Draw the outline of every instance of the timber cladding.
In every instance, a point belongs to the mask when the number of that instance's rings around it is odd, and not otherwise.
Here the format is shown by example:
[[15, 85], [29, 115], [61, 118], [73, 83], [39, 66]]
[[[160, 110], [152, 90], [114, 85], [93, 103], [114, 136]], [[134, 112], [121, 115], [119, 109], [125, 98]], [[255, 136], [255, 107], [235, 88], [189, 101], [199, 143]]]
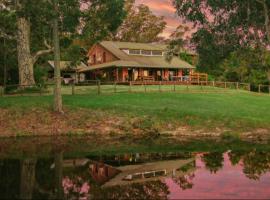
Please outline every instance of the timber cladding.
[[115, 56], [109, 51], [103, 47], [99, 44], [95, 44], [89, 51], [88, 54], [89, 59], [88, 61], [88, 65], [93, 65], [100, 64], [108, 62], [111, 62], [119, 60], [116, 56]]

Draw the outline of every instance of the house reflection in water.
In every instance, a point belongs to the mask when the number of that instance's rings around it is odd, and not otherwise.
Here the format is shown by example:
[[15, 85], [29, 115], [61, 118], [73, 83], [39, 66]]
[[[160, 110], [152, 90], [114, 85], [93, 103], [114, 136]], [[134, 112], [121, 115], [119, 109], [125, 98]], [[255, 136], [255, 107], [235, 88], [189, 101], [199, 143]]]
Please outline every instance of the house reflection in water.
[[128, 154], [113, 156], [103, 156], [96, 158], [89, 158], [98, 161], [91, 161], [89, 167], [90, 173], [94, 181], [103, 187], [109, 187], [117, 185], [124, 185], [132, 183], [137, 183], [154, 180], [159, 180], [165, 177], [171, 177], [175, 176], [180, 175], [181, 171], [180, 168], [190, 163], [194, 168], [194, 160], [191, 154], [181, 153], [155, 154], [140, 154]]
[[103, 163], [97, 162], [92, 162], [89, 166], [89, 170], [91, 175], [95, 182], [96, 182], [101, 185], [105, 183], [107, 181], [115, 176], [120, 173], [120, 170], [117, 169], [109, 165]]

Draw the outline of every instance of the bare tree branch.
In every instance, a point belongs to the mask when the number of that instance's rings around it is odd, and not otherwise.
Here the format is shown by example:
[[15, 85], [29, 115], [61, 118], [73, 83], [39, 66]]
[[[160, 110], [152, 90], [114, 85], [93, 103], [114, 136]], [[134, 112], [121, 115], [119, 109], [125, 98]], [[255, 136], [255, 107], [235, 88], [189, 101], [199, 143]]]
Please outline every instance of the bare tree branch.
[[35, 63], [39, 58], [40, 57], [47, 54], [52, 53], [54, 49], [48, 44], [47, 40], [44, 40], [44, 46], [48, 48], [45, 50], [41, 50], [36, 52], [32, 59], [33, 59], [33, 63]]

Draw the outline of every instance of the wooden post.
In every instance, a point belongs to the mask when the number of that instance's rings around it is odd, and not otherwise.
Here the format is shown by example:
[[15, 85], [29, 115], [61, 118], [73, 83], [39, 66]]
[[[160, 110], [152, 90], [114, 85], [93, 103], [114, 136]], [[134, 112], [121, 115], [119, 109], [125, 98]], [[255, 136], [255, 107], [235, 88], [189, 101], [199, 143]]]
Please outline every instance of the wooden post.
[[145, 92], [146, 94], [146, 83], [144, 81], [144, 86]]
[[132, 84], [130, 80], [129, 85], [129, 93], [131, 93], [132, 92], [131, 87]]
[[0, 96], [3, 96], [4, 94], [4, 87], [2, 86], [0, 86]]
[[72, 86], [72, 95], [75, 95], [75, 83], [73, 83]]
[[163, 92], [161, 90], [161, 86], [162, 82], [160, 80], [159, 83], [159, 92]]
[[118, 83], [114, 82], [114, 93], [118, 92], [117, 91], [117, 84]]
[[99, 79], [97, 82], [98, 95], [102, 94], [101, 93], [101, 91], [100, 84], [101, 84]]
[[251, 91], [251, 84], [248, 84], [248, 91]]
[[261, 92], [261, 84], [259, 84], [259, 88], [258, 89], [260, 94]]
[[40, 83], [39, 86], [39, 95], [42, 96], [42, 88]]
[[236, 89], [239, 90], [239, 82], [237, 82], [236, 85]]
[[225, 90], [227, 87], [227, 82], [225, 82], [224, 84]]
[[215, 81], [212, 81], [212, 86], [215, 87]]

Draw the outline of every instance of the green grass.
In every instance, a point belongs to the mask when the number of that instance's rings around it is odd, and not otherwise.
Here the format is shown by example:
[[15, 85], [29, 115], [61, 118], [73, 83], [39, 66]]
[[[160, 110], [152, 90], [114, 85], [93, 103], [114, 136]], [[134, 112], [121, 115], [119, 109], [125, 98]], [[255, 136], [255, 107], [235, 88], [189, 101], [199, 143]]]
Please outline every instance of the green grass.
[[[89, 90], [85, 88], [86, 95], [64, 95], [63, 98], [64, 105], [70, 108], [83, 108], [103, 110], [109, 112], [126, 115], [134, 117], [148, 117], [158, 122], [166, 123], [171, 121], [175, 121], [192, 126], [205, 126], [209, 127], [224, 126], [230, 128], [270, 128], [270, 114], [269, 110], [270, 104], [270, 95], [257, 95], [242, 91], [226, 90], [230, 92], [222, 92], [202, 93], [193, 88], [193, 92], [166, 92], [160, 93], [156, 92], [142, 93], [129, 93], [125, 92], [121, 93], [103, 93], [100, 95], [93, 93], [87, 94]], [[0, 97], [0, 107], [11, 108], [18, 108], [40, 107], [46, 108], [50, 107], [53, 101], [52, 96], [38, 96], [34, 97], [20, 96], [14, 97]], [[211, 88], [210, 86], [209, 90], [219, 90], [219, 88]], [[121, 86], [125, 89], [128, 89], [128, 86]], [[184, 91], [185, 86], [180, 86]], [[199, 88], [201, 86], [192, 86]], [[132, 86], [135, 87], [143, 87], [141, 86]]]

